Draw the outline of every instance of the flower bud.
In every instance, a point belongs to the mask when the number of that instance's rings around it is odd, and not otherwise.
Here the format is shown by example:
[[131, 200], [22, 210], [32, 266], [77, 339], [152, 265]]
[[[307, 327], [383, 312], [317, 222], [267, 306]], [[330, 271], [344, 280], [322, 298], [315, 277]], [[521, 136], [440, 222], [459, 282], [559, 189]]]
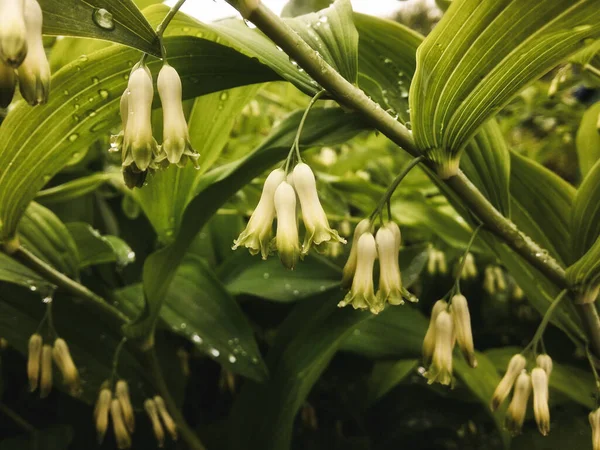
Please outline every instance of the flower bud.
[[356, 269], [350, 290], [342, 301], [337, 305], [341, 308], [351, 303], [354, 309], [363, 309], [370, 308], [372, 313], [376, 314], [382, 310], [382, 305], [379, 305], [374, 293], [373, 278], [373, 269], [377, 254], [376, 242], [373, 236], [370, 232], [365, 232], [359, 237], [357, 245]]
[[532, 370], [531, 376], [534, 401], [533, 399], [534, 413], [535, 417], [540, 433], [545, 436], [550, 432], [550, 414], [548, 404], [549, 395], [548, 388], [548, 376], [546, 372], [543, 368], [537, 367]]
[[468, 251], [464, 257], [464, 261], [460, 277], [465, 280], [471, 278], [475, 278], [477, 275], [477, 267], [476, 267], [473, 254]]
[[94, 416], [97, 435], [98, 444], [102, 443], [108, 427], [108, 415], [112, 399], [112, 392], [107, 386], [103, 386], [101, 389], [97, 399], [94, 412]]
[[113, 425], [113, 429], [118, 449], [126, 449], [130, 448], [132, 444], [130, 435], [127, 428], [125, 424], [123, 413], [121, 407], [121, 403], [116, 399], [112, 399], [110, 407], [111, 418]]
[[592, 429], [592, 440], [593, 450], [600, 450], [600, 407], [589, 414], [588, 418], [589, 418], [590, 425]]
[[498, 291], [502, 291], [506, 290], [506, 282], [505, 278], [504, 273], [500, 267], [496, 266], [494, 269], [495, 281]]
[[139, 66], [133, 70], [130, 76], [127, 89], [129, 96], [127, 101], [128, 113], [123, 140], [122, 161], [124, 168], [133, 164], [140, 172], [148, 169], [153, 159], [158, 153], [158, 146], [152, 134], [151, 117], [152, 102], [154, 93], [151, 74], [146, 66]]
[[471, 325], [470, 314], [466, 298], [462, 295], [456, 295], [452, 297], [451, 311], [454, 322], [454, 327], [456, 335], [456, 339], [459, 346], [470, 366], [474, 368], [477, 367], [477, 362], [475, 354]]
[[336, 242], [345, 243], [346, 241], [339, 236], [338, 232], [330, 228], [327, 217], [320, 203], [317, 191], [315, 177], [310, 167], [304, 163], [298, 163], [293, 171], [293, 177], [294, 187], [301, 205], [302, 216], [306, 231], [304, 242], [302, 246], [302, 254], [307, 255], [313, 243], [317, 247], [323, 243], [332, 241]]
[[122, 380], [119, 380], [116, 385], [115, 390], [115, 396], [119, 403], [123, 418], [128, 429], [130, 433], [133, 433], [135, 426], [135, 418], [129, 395], [128, 385], [126, 381]]
[[428, 254], [429, 252], [429, 257], [427, 266], [427, 270], [429, 274], [436, 274], [434, 273], [447, 274], [447, 264], [446, 260], [445, 255], [442, 251], [437, 250], [433, 248], [430, 248]]
[[43, 341], [41, 336], [37, 333], [30, 336], [28, 347], [28, 360], [27, 369], [30, 391], [32, 392], [37, 389], [40, 375], [40, 370], [42, 351], [42, 347]]
[[146, 412], [150, 419], [155, 437], [157, 441], [159, 449], [160, 447], [161, 449], [164, 445], [165, 436], [163, 428], [159, 418], [157, 407], [153, 399], [147, 399], [144, 403], [144, 408]]
[[53, 382], [52, 378], [53, 374], [52, 373], [53, 369], [52, 364], [52, 347], [49, 345], [43, 345], [42, 349], [41, 364], [40, 389], [40, 397], [43, 398], [47, 397], [51, 391]]
[[[163, 141], [162, 148], [166, 154], [168, 161], [176, 164], [185, 163], [187, 159], [191, 159], [196, 166], [199, 155], [191, 146], [187, 124], [183, 110], [182, 99], [182, 86], [180, 78], [176, 70], [170, 64], [165, 63], [159, 73], [157, 81], [157, 86], [163, 110]], [[181, 159], [185, 154], [187, 158]]]
[[492, 295], [496, 293], [496, 289], [495, 272], [492, 266], [487, 266], [484, 271], [484, 277], [483, 288], [488, 294]]
[[351, 248], [348, 259], [343, 269], [342, 287], [346, 288], [350, 287], [355, 273], [357, 262], [358, 242], [359, 238], [371, 228], [371, 223], [369, 219], [364, 219], [357, 224], [354, 233]]
[[400, 232], [398, 227], [394, 222], [390, 222], [376, 232], [376, 240], [378, 253], [379, 257], [380, 273], [379, 289], [377, 295], [380, 304], [382, 305], [388, 302], [393, 305], [399, 305], [404, 303], [402, 296], [402, 283], [398, 259], [398, 255], [400, 244]]
[[16, 84], [16, 77], [15, 72], [13, 68], [7, 65], [0, 60], [0, 108], [5, 108], [9, 106], [12, 101], [15, 90]]
[[288, 269], [293, 270], [297, 262], [300, 253], [296, 211], [296, 195], [293, 187], [287, 181], [282, 181], [275, 191], [274, 201], [277, 219], [276, 246], [278, 252], [282, 263]]
[[525, 357], [520, 354], [516, 354], [511, 359], [509, 363], [505, 374], [496, 388], [492, 398], [490, 407], [493, 412], [501, 405], [508, 395], [520, 373], [525, 369], [526, 363]]
[[452, 381], [452, 364], [453, 360], [452, 356], [454, 336], [453, 324], [451, 315], [445, 311], [441, 311], [435, 321], [435, 347], [433, 352], [432, 363], [425, 375], [428, 379], [428, 385], [437, 382], [444, 385], [450, 385]]
[[268, 258], [272, 234], [272, 224], [275, 217], [275, 208], [274, 197], [276, 189], [285, 180], [285, 171], [282, 169], [276, 169], [269, 174], [265, 181], [260, 199], [245, 229], [235, 241], [232, 249], [235, 250], [241, 246], [247, 247], [252, 255], [256, 255], [260, 251], [263, 260]]
[[18, 69], [19, 85], [22, 96], [29, 104], [33, 106], [47, 102], [50, 86], [50, 69], [43, 45], [42, 34], [42, 24], [43, 18], [41, 8], [36, 0], [25, 0], [25, 22], [27, 33], [27, 44], [28, 48], [26, 57]]
[[0, 60], [4, 62], [11, 67], [16, 68], [22, 63], [26, 56], [27, 52], [27, 34], [25, 20], [25, 0], [0, 0]]
[[545, 370], [546, 373], [549, 380], [552, 370], [553, 366], [552, 359], [548, 354], [541, 354], [537, 356], [536, 361], [537, 366]]
[[422, 352], [423, 354], [423, 361], [425, 365], [429, 365], [435, 348], [436, 336], [436, 320], [438, 316], [442, 311], [446, 311], [448, 306], [447, 302], [443, 300], [438, 300], [434, 305], [431, 313], [429, 325], [424, 339]]
[[167, 430], [171, 436], [172, 440], [177, 440], [178, 438], [177, 428], [175, 423], [168, 411], [165, 404], [164, 400], [159, 396], [155, 396], [154, 399], [158, 412]]
[[81, 391], [79, 373], [73, 361], [68, 347], [64, 339], [59, 338], [54, 341], [53, 356], [55, 362], [62, 374], [64, 383], [68, 386], [70, 394], [77, 397]]
[[515, 385], [513, 396], [506, 415], [505, 424], [506, 427], [513, 435], [520, 434], [525, 417], [527, 404], [531, 390], [531, 380], [530, 375], [524, 371], [518, 375]]

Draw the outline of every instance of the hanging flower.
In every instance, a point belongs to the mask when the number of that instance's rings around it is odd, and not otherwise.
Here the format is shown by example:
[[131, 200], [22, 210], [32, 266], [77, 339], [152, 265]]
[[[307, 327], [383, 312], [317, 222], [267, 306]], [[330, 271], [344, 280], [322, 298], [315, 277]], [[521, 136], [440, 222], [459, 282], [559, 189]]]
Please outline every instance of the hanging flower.
[[74, 363], [67, 345], [64, 339], [59, 338], [54, 341], [53, 354], [54, 361], [62, 374], [65, 385], [67, 386], [71, 395], [78, 396], [81, 392], [79, 373]]
[[41, 8], [36, 0], [25, 0], [25, 21], [27, 36], [27, 54], [24, 60], [18, 68], [19, 87], [23, 97], [29, 104], [33, 106], [47, 102], [50, 86], [50, 69], [43, 45], [42, 34], [42, 24], [43, 18]]
[[353, 309], [364, 309], [371, 308], [371, 312], [376, 314], [380, 311], [378, 303], [374, 293], [373, 278], [373, 270], [375, 261], [377, 257], [377, 251], [375, 239], [370, 232], [365, 232], [358, 238], [356, 258], [356, 270], [353, 279], [351, 288], [345, 297], [338, 305], [340, 308], [352, 303]]
[[475, 368], [477, 365], [472, 334], [470, 315], [467, 300], [464, 296], [459, 294], [452, 297], [451, 308], [452, 316], [454, 320], [454, 326], [457, 342], [466, 359], [471, 367]]
[[548, 376], [545, 370], [539, 366], [533, 369], [531, 374], [534, 402], [533, 400], [534, 414], [540, 433], [545, 436], [550, 432], [550, 414], [548, 404], [549, 397], [548, 386]]
[[446, 274], [447, 272], [447, 264], [445, 254], [441, 251], [434, 248], [428, 248], [428, 257], [427, 270], [429, 274], [437, 274], [435, 273]]
[[178, 434], [176, 425], [174, 421], [168, 411], [165, 403], [162, 397], [158, 396], [155, 396], [154, 399], [159, 415], [165, 427], [174, 441], [178, 440]]
[[520, 434], [525, 417], [527, 404], [531, 391], [531, 380], [530, 375], [524, 371], [519, 374], [516, 381], [512, 400], [507, 411], [507, 415], [505, 421], [506, 428], [514, 435]]
[[120, 402], [116, 398], [111, 401], [110, 410], [110, 415], [113, 425], [113, 429], [118, 449], [126, 449], [130, 448], [132, 444], [131, 437], [125, 422]]
[[53, 378], [52, 373], [53, 373], [52, 362], [52, 347], [49, 345], [43, 345], [42, 349], [41, 360], [40, 381], [39, 385], [40, 391], [40, 398], [46, 398], [50, 393], [52, 389], [53, 382]]
[[135, 418], [132, 406], [129, 395], [129, 390], [127, 382], [123, 380], [119, 380], [116, 384], [115, 391], [115, 399], [119, 402], [120, 408], [127, 430], [131, 433], [133, 433], [135, 426]]
[[379, 288], [377, 293], [377, 297], [382, 308], [385, 303], [388, 302], [393, 305], [399, 305], [404, 303], [402, 296], [402, 284], [398, 258], [401, 240], [399, 227], [393, 222], [388, 222], [385, 226], [380, 228], [376, 234], [376, 240], [380, 264], [380, 275]]
[[350, 287], [356, 270], [358, 249], [358, 240], [363, 234], [369, 231], [371, 227], [371, 223], [369, 219], [364, 219], [357, 224], [354, 232], [349, 257], [343, 269], [342, 287], [346, 288]]
[[104, 383], [100, 391], [95, 405], [94, 414], [95, 424], [97, 435], [97, 440], [98, 444], [101, 444], [107, 431], [109, 418], [109, 412], [111, 405], [112, 397], [112, 393], [108, 386], [108, 383]]
[[477, 277], [478, 272], [475, 263], [474, 257], [471, 252], [466, 253], [464, 262], [460, 277], [464, 280]]
[[537, 366], [543, 369], [546, 373], [549, 379], [552, 372], [553, 365], [552, 358], [547, 354], [541, 354], [537, 356], [536, 361]]
[[147, 399], [144, 403], [144, 408], [151, 422], [153, 431], [158, 444], [158, 447], [161, 448], [164, 446], [165, 435], [164, 430], [161, 423], [158, 415], [158, 411], [155, 403], [153, 399]]
[[36, 333], [30, 337], [28, 347], [28, 358], [27, 369], [30, 391], [32, 392], [36, 390], [38, 386], [40, 375], [41, 362], [43, 341], [41, 335]]
[[25, 0], [2, 0], [0, 3], [0, 60], [12, 67], [16, 68], [22, 63], [26, 56], [27, 52], [27, 34], [25, 20], [25, 12], [26, 4]]
[[493, 395], [490, 406], [492, 411], [496, 411], [498, 408], [504, 401], [509, 394], [519, 374], [525, 369], [526, 363], [525, 357], [520, 354], [516, 354], [511, 359], [509, 363], [505, 374], [498, 385]]
[[331, 228], [324, 210], [320, 203], [316, 187], [316, 183], [314, 175], [310, 167], [304, 163], [298, 163], [293, 170], [293, 183], [300, 202], [303, 220], [306, 230], [305, 238], [302, 247], [302, 255], [306, 255], [313, 244], [318, 247], [324, 243], [334, 241], [332, 242], [347, 243], [344, 239], [339, 236], [338, 232]]
[[287, 181], [282, 181], [275, 191], [274, 200], [277, 222], [277, 229], [275, 241], [276, 247], [282, 264], [288, 269], [293, 270], [296, 264], [300, 254], [297, 220], [296, 209], [296, 194], [293, 187]]
[[241, 246], [247, 247], [253, 256], [260, 252], [263, 260], [268, 258], [272, 236], [272, 224], [275, 217], [275, 204], [274, 200], [275, 192], [278, 187], [285, 179], [285, 171], [282, 169], [276, 169], [270, 173], [265, 181], [260, 199], [258, 204], [250, 218], [248, 224], [245, 229], [235, 241], [232, 249], [235, 250]]
[[592, 429], [592, 440], [593, 450], [600, 450], [600, 407], [589, 414], [589, 419], [590, 425]]
[[444, 385], [450, 385], [452, 381], [452, 364], [453, 360], [452, 355], [454, 343], [454, 333], [452, 317], [447, 311], [443, 310], [438, 313], [435, 323], [435, 345], [431, 365], [425, 375], [428, 379], [428, 385], [437, 382]]
[[438, 300], [434, 305], [431, 313], [429, 325], [424, 339], [422, 352], [423, 356], [423, 361], [425, 365], [429, 365], [435, 348], [436, 336], [436, 326], [435, 326], [438, 315], [443, 311], [447, 310], [448, 306], [447, 302], [443, 300]]
[[182, 101], [182, 86], [180, 78], [176, 70], [170, 64], [165, 63], [159, 73], [157, 81], [157, 86], [163, 110], [163, 139], [162, 150], [164, 151], [169, 162], [173, 164], [177, 164], [182, 168], [189, 159], [197, 167], [197, 161], [199, 154], [192, 149], [190, 141], [187, 122], [184, 115]]

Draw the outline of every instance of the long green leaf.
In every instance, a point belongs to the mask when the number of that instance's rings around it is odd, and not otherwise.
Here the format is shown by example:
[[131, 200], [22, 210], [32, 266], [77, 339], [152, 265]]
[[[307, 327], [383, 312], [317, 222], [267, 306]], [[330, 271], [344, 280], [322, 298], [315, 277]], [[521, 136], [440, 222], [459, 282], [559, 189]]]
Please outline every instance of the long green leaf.
[[[600, 161], [600, 102], [595, 102], [584, 114], [582, 118], [577, 132], [576, 141], [579, 164], [582, 174], [585, 177], [599, 159]], [[600, 46], [600, 41], [598, 42]]]
[[68, 223], [66, 226], [74, 241], [77, 247], [79, 256], [79, 267], [82, 268], [92, 265], [115, 262], [120, 267], [127, 265], [135, 260], [135, 254], [129, 246], [121, 239], [115, 236], [103, 236], [89, 224], [80, 222]]
[[50, 283], [28, 268], [22, 265], [6, 254], [0, 251], [0, 281], [14, 284], [25, 287], [33, 291], [39, 291], [45, 295], [52, 292], [57, 287]]
[[[54, 94], [47, 104], [33, 109], [23, 103], [16, 106], [0, 127], [0, 238], [11, 237], [24, 210], [40, 188], [56, 173], [70, 161], [79, 157], [80, 153], [118, 122], [119, 99], [126, 86], [131, 67], [139, 57], [135, 50], [111, 47], [69, 64], [53, 76], [52, 83]], [[184, 97], [189, 98], [235, 86], [273, 80], [278, 78], [272, 71], [259, 63], [228, 48], [210, 41], [192, 37], [165, 38], [170, 64], [177, 69], [182, 79]], [[156, 60], [149, 63], [149, 67], [156, 72], [162, 63]]]
[[586, 39], [600, 35], [600, 11], [596, 0], [541, 0], [534, 3], [520, 0], [455, 0], [440, 22], [419, 49], [417, 71], [410, 91], [411, 119], [416, 143], [423, 151], [433, 149], [440, 151], [440, 159], [451, 157], [460, 151], [480, 126], [512, 98], [522, 88], [545, 73], [562, 60], [585, 46]]
[[35, 197], [37, 202], [46, 205], [51, 205], [57, 203], [67, 202], [85, 195], [94, 191], [104, 183], [112, 181], [122, 183], [122, 176], [118, 173], [107, 173], [101, 172], [92, 175], [84, 176], [50, 188], [38, 192]]
[[43, 11], [43, 33], [51, 35], [85, 37], [100, 39], [116, 42], [159, 56], [160, 48], [157, 35], [132, 0], [89, 0], [85, 1], [73, 0], [38, 0]]

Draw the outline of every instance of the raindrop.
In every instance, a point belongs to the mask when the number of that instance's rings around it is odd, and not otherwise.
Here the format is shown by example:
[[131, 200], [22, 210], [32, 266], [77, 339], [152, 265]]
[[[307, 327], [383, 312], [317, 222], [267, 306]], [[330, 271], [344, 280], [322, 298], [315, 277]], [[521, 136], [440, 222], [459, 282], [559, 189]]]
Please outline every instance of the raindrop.
[[360, 329], [355, 329], [353, 332], [353, 333], [355, 336], [359, 336], [361, 333]]
[[323, 23], [327, 23], [328, 22], [328, 18], [327, 16], [323, 16], [319, 18], [319, 22]]
[[96, 111], [92, 110], [88, 110], [86, 113], [88, 117], [93, 117], [97, 115]]
[[226, 92], [222, 92], [220, 95], [220, 100], [223, 101], [227, 100], [228, 96], [228, 93]]
[[384, 60], [384, 63], [389, 65], [390, 64], [394, 63], [393, 62], [391, 59], [386, 57]]
[[101, 98], [106, 99], [109, 97], [109, 92], [105, 89], [100, 89], [98, 92]]
[[88, 102], [93, 103], [94, 102], [94, 98], [93, 97], [89, 97], [88, 100]]
[[42, 299], [42, 300], [43, 303], [47, 304], [52, 302], [53, 300], [52, 296], [50, 295], [47, 296]]
[[38, 290], [38, 287], [35, 285], [33, 280], [28, 280], [25, 282], [29, 285], [29, 289], [34, 292]]
[[95, 24], [101, 28], [107, 30], [114, 30], [115, 26], [114, 19], [113, 21], [113, 16], [110, 12], [103, 8], [96, 8], [92, 14], [92, 18]]
[[91, 80], [93, 84], [95, 84], [99, 83], [99, 78], [97, 77], [92, 77], [92, 79]]
[[64, 90], [63, 92], [65, 96], [68, 96], [69, 95], [69, 91], [68, 90]]
[[199, 33], [196, 33], [196, 37], [201, 38], [205, 35], [201, 32], [197, 32]]
[[72, 134], [68, 137], [68, 139], [71, 143], [72, 142], [76, 141], [79, 137], [80, 136], [76, 133], [74, 133]]
[[291, 290], [291, 285], [288, 283], [287, 282], [284, 286], [285, 290]]
[[181, 329], [183, 329], [187, 328], [187, 324], [185, 323], [181, 323], [180, 326]]
[[300, 293], [300, 291], [296, 289], [296, 290], [293, 291], [293, 295], [298, 296]]
[[131, 262], [133, 262], [135, 259], [136, 255], [134, 251], [129, 251], [127, 255], [127, 260]]
[[229, 355], [228, 359], [230, 363], [234, 363], [238, 360], [237, 359], [234, 355], [230, 354], [232, 355]]
[[277, 50], [283, 52], [283, 49], [280, 47], [276, 45]]
[[256, 365], [257, 363], [258, 365], [259, 361], [257, 357], [252, 357], [251, 360], [252, 363]]
[[75, 114], [72, 115], [74, 116], [72, 116], [75, 122], [79, 122], [80, 118], [79, 115]]
[[89, 58], [88, 57], [87, 55], [81, 55], [79, 58], [79, 60], [83, 62], [87, 62]]
[[216, 348], [211, 348], [209, 351], [210, 354], [215, 357], [218, 357], [220, 354], [219, 350], [215, 349]]
[[322, 285], [322, 287], [321, 285], [319, 289], [322, 293], [323, 292], [326, 290], [326, 286]]
[[202, 344], [203, 340], [198, 334], [193, 334], [192, 337], [192, 341], [197, 344]]
[[123, 75], [124, 80], [127, 80], [125, 81], [129, 80], [129, 74], [127, 73]]
[[407, 121], [405, 124], [405, 126], [408, 130], [412, 130], [412, 127], [411, 122]]
[[269, 279], [270, 278], [270, 274], [266, 272], [263, 274], [263, 278], [265, 279]]
[[74, 107], [76, 110], [80, 108], [80, 106], [77, 102], [75, 105], [74, 103]]

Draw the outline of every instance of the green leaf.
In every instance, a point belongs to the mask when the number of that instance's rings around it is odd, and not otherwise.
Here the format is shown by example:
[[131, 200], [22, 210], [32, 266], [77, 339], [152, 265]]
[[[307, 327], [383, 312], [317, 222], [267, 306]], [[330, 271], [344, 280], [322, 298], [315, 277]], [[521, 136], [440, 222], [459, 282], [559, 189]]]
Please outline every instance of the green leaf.
[[245, 249], [241, 249], [218, 269], [228, 290], [233, 294], [248, 294], [274, 301], [285, 302], [292, 302], [319, 294], [319, 293], [339, 288], [341, 277], [340, 269], [324, 258], [310, 255], [292, 271], [285, 269], [277, 257], [272, 257], [265, 261], [249, 254]]
[[88, 224], [79, 222], [66, 224], [67, 228], [77, 246], [79, 257], [79, 267], [82, 268], [92, 265], [115, 262], [118, 266], [122, 267], [134, 261], [135, 255], [129, 245], [119, 238], [115, 236], [103, 236]]
[[[9, 114], [0, 127], [0, 167], [5, 168], [0, 170], [0, 238], [11, 237], [24, 210], [40, 188], [55, 174], [83, 151], [103, 133], [107, 133], [118, 121], [119, 99], [126, 86], [131, 66], [139, 57], [135, 50], [110, 47], [67, 65], [53, 76], [52, 83], [54, 93], [47, 104], [32, 109], [22, 101]], [[278, 78], [270, 69], [224, 46], [194, 37], [165, 38], [170, 63], [178, 70], [182, 79], [184, 99], [236, 86], [272, 80]], [[161, 61], [149, 61], [149, 66], [155, 73], [161, 66]]]
[[117, 42], [160, 57], [160, 47], [157, 35], [132, 0], [88, 0], [84, 2], [73, 0], [39, 0], [43, 13], [43, 33], [49, 35], [87, 37]]
[[[549, 170], [537, 163], [511, 152], [511, 182], [510, 186], [512, 197], [512, 218], [516, 225], [527, 235], [549, 252], [552, 257], [564, 262], [570, 260], [570, 236], [569, 227], [571, 212], [575, 191], [573, 187]], [[538, 255], [544, 257], [547, 255]]]
[[113, 182], [122, 183], [122, 177], [120, 173], [107, 173], [101, 172], [96, 174], [81, 177], [56, 186], [39, 191], [35, 197], [36, 201], [44, 205], [50, 205], [58, 203], [68, 202], [94, 191], [105, 183], [115, 181]]
[[141, 189], [135, 190], [133, 194], [149, 219], [162, 242], [169, 243], [179, 227], [185, 208], [197, 192], [196, 185], [199, 179], [213, 164], [227, 142], [235, 120], [245, 105], [256, 93], [261, 85], [251, 85], [206, 95], [196, 99], [189, 122], [190, 138], [195, 150], [200, 153], [200, 171], [189, 165], [185, 168], [171, 167], [154, 175], [148, 185]]
[[25, 266], [24, 266], [3, 252], [0, 252], [0, 281], [6, 282], [19, 285], [29, 289], [32, 291], [38, 291], [45, 294], [52, 292], [57, 287], [50, 283], [33, 271]]
[[18, 450], [42, 448], [46, 450], [67, 450], [73, 441], [74, 435], [73, 427], [69, 425], [57, 425], [52, 427], [40, 430], [36, 430], [32, 433], [4, 439], [0, 443], [0, 450]]
[[18, 232], [20, 242], [35, 255], [49, 263], [60, 271], [72, 277], [77, 278], [79, 265], [79, 256], [76, 244], [66, 227], [52, 211], [39, 204], [32, 202], [28, 207], [19, 225]]
[[[236, 192], [268, 168], [285, 157], [294, 139], [300, 117], [303, 113], [299, 111], [284, 120], [259, 147], [244, 158], [209, 172], [199, 179], [197, 186], [198, 194], [188, 205], [184, 214], [181, 227], [173, 243], [147, 258], [144, 267], [144, 291], [148, 306], [136, 324], [128, 328], [129, 335], [138, 337], [151, 335], [168, 287], [179, 264], [189, 244], [214, 213]], [[308, 117], [303, 130], [303, 145], [307, 147], [322, 145], [334, 145], [345, 141], [362, 130], [365, 124], [358, 115], [346, 113], [337, 108], [324, 109], [314, 108]]]
[[575, 285], [584, 284], [590, 284], [594, 285], [600, 280], [600, 184], [598, 180], [600, 176], [600, 160], [598, 160], [583, 181], [576, 194], [573, 206], [571, 228], [571, 241], [573, 258], [576, 262], [567, 269], [567, 277], [570, 283]]
[[[244, 315], [235, 300], [201, 258], [189, 253], [179, 267], [167, 293], [160, 317], [168, 329], [190, 340], [199, 350], [231, 371], [261, 382], [268, 376], [252, 331]], [[137, 316], [144, 306], [143, 290], [141, 285], [134, 285], [116, 292], [115, 296], [118, 300], [120, 308], [130, 316]]]
[[[594, 409], [596, 403], [594, 399], [594, 394], [596, 390], [594, 378], [591, 372], [567, 365], [561, 363], [554, 360], [553, 365], [552, 373], [549, 380], [549, 384], [551, 389], [550, 396], [553, 389], [570, 399], [589, 409]], [[498, 372], [503, 375], [512, 356], [522, 351], [522, 349], [517, 347], [505, 347], [487, 350], [485, 354], [495, 367]]]
[[390, 362], [388, 361], [376, 362], [370, 375], [368, 382], [367, 405], [373, 404], [378, 400], [382, 398], [409, 375], [414, 372], [418, 364], [418, 360], [414, 359], [403, 360]]
[[582, 174], [585, 177], [590, 171], [594, 165], [600, 158], [600, 102], [596, 102], [584, 113], [577, 132], [576, 141], [579, 164]]
[[600, 35], [600, 11], [595, 0], [540, 0], [533, 4], [519, 0], [458, 0], [453, 2], [439, 23], [424, 41], [417, 54], [418, 66], [410, 92], [411, 120], [416, 143], [422, 151], [436, 149], [432, 158], [442, 162], [447, 159], [454, 159], [478, 128], [525, 86], [541, 76], [571, 54], [584, 47], [586, 39]]

